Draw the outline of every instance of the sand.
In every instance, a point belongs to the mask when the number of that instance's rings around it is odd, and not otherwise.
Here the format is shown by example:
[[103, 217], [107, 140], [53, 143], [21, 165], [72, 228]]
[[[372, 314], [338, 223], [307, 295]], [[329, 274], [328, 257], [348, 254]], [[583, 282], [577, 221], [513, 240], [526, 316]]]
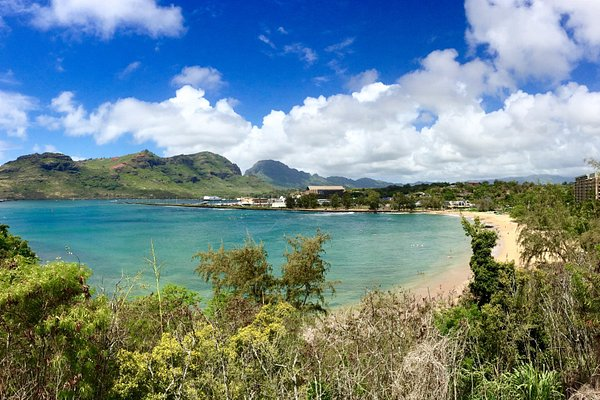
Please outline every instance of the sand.
[[[463, 216], [472, 221], [476, 216], [485, 224], [492, 226], [494, 230], [498, 233], [498, 241], [496, 246], [493, 251], [495, 259], [502, 262], [513, 261], [519, 266], [520, 252], [517, 240], [518, 236], [518, 224], [511, 219], [509, 215], [505, 214], [496, 214], [492, 212], [450, 211], [435, 211], [434, 214]], [[455, 297], [461, 293], [466, 288], [471, 277], [471, 272], [467, 261], [466, 263], [453, 266], [446, 271], [441, 273], [434, 277], [427, 278], [406, 288], [412, 292], [418, 297], [425, 297], [444, 296]], [[457, 224], [461, 220], [457, 218]]]

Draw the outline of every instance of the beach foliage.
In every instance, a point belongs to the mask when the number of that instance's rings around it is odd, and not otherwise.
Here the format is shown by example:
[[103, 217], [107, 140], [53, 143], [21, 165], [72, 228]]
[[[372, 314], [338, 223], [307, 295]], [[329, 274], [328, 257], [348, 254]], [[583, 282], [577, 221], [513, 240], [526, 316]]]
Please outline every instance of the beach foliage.
[[246, 296], [258, 303], [267, 303], [272, 289], [275, 284], [275, 280], [272, 274], [272, 267], [267, 260], [267, 253], [262, 243], [257, 243], [248, 235], [243, 246], [225, 250], [223, 243], [216, 252], [210, 245], [206, 252], [199, 252], [196, 256], [200, 261], [196, 271], [206, 282], [210, 282], [216, 294], [224, 290], [239, 296]]
[[27, 242], [19, 237], [9, 233], [7, 225], [1, 223], [0, 228], [0, 268], [5, 268], [16, 267], [16, 258], [23, 258], [31, 260], [35, 259], [36, 255], [29, 246]]
[[283, 294], [284, 299], [298, 309], [324, 312], [326, 301], [325, 296], [329, 291], [332, 295], [335, 291], [334, 283], [326, 279], [326, 275], [331, 265], [322, 258], [324, 244], [330, 240], [330, 236], [317, 230], [315, 237], [305, 237], [301, 235], [286, 238], [290, 249], [285, 252], [286, 262], [282, 267], [282, 275], [279, 281]]
[[10, 268], [0, 268], [0, 342], [0, 389], [3, 398], [95, 398], [105, 392], [109, 383], [110, 358], [105, 344], [110, 340], [107, 336], [111, 318], [110, 308], [103, 299], [92, 299], [86, 280], [90, 274], [90, 270], [79, 265], [60, 261], [44, 265], [25, 259], [18, 259], [17, 264]]
[[513, 263], [502, 263], [495, 260], [492, 255], [492, 251], [495, 246], [498, 237], [497, 233], [490, 229], [486, 229], [478, 217], [471, 225], [463, 216], [462, 221], [463, 227], [467, 236], [471, 237], [472, 254], [469, 265], [473, 274], [473, 278], [469, 284], [470, 292], [480, 307], [491, 302], [493, 296], [502, 297], [515, 285], [515, 268]]
[[[217, 299], [229, 301], [233, 298], [247, 299], [256, 304], [267, 304], [283, 299], [298, 309], [317, 312], [324, 312], [326, 302], [325, 295], [334, 292], [334, 284], [325, 278], [330, 265], [322, 258], [324, 244], [331, 239], [327, 234], [317, 231], [314, 237], [297, 236], [287, 238], [289, 248], [285, 253], [286, 262], [281, 267], [280, 277], [274, 276], [272, 267], [267, 261], [267, 254], [262, 243], [256, 243], [252, 238], [247, 237], [244, 246], [226, 250], [223, 245], [216, 251], [209, 247], [208, 251], [199, 253], [195, 256], [201, 261], [195, 271], [206, 281], [211, 283]], [[222, 292], [231, 296], [219, 297]]]

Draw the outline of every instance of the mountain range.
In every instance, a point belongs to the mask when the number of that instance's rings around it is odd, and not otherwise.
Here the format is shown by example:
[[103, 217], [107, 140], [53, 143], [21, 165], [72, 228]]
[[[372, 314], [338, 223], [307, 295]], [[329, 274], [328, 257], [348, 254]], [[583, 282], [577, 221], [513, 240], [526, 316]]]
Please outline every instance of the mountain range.
[[[138, 153], [115, 157], [75, 161], [69, 156], [58, 153], [29, 154], [19, 157], [0, 166], [0, 199], [52, 199], [75, 198], [198, 198], [208, 194], [229, 197], [272, 194], [291, 189], [302, 189], [310, 185], [341, 185], [347, 188], [382, 188], [393, 184], [368, 178], [354, 179], [337, 176], [324, 177], [292, 168], [278, 161], [270, 160], [259, 161], [242, 175], [238, 166], [222, 156], [208, 152], [162, 158], [145, 149]], [[555, 183], [572, 182], [573, 178], [551, 175], [530, 175], [532, 176], [503, 178], [498, 180], [543, 183]]]
[[220, 155], [208, 152], [163, 158], [145, 150], [138, 153], [117, 157], [74, 161], [69, 156], [58, 153], [49, 153], [25, 155], [0, 166], [0, 198], [12, 199], [111, 198], [197, 198], [205, 195], [217, 195], [224, 196], [262, 194], [272, 192], [273, 186], [256, 177], [242, 175], [239, 167]]
[[249, 169], [244, 174], [244, 176], [253, 176], [258, 177], [275, 186], [286, 188], [303, 188], [310, 185], [341, 185], [347, 188], [382, 188], [393, 184], [392, 183], [368, 178], [363, 178], [355, 180], [349, 178], [337, 176], [322, 177], [317, 174], [312, 174], [292, 168], [281, 162], [272, 160], [262, 160], [257, 162]]

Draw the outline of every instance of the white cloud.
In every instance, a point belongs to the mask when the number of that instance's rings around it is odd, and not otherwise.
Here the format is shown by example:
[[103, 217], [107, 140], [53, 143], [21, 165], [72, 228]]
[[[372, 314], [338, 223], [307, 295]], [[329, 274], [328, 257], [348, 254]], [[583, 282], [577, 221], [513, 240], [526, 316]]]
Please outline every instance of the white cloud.
[[166, 36], [179, 36], [184, 32], [183, 19], [181, 8], [172, 5], [164, 7], [157, 5], [156, 0], [107, 0], [103, 1], [91, 0], [51, 0], [49, 5], [45, 6], [34, 5], [29, 11], [32, 15], [32, 23], [37, 27], [44, 30], [56, 27], [66, 28], [76, 31], [97, 35], [106, 39], [111, 38], [118, 29], [129, 30], [155, 37]]
[[222, 74], [216, 69], [211, 67], [192, 66], [188, 67], [184, 67], [181, 72], [172, 79], [172, 84], [176, 86], [192, 85], [192, 86], [206, 90], [217, 90], [222, 87], [225, 83], [222, 79]]
[[321, 86], [321, 85], [326, 83], [330, 81], [330, 78], [326, 76], [317, 76], [311, 79], [316, 86]]
[[56, 115], [39, 119], [45, 126], [64, 129], [69, 135], [92, 135], [98, 143], [106, 143], [129, 134], [139, 143], [152, 141], [170, 155], [208, 150], [224, 155], [246, 169], [259, 159], [278, 159], [293, 167], [326, 175], [368, 176], [401, 182], [421, 180], [458, 180], [543, 173], [575, 175], [585, 171], [584, 157], [597, 157], [600, 151], [600, 94], [576, 83], [565, 84], [545, 93], [531, 93], [521, 90], [512, 90], [495, 110], [486, 110], [482, 99], [501, 90], [509, 90], [513, 82], [489, 62], [476, 59], [463, 63], [458, 62], [456, 50], [433, 51], [422, 60], [420, 68], [399, 78], [395, 84], [371, 83], [352, 93], [307, 98], [288, 112], [271, 111], [258, 126], [253, 126], [234, 111], [232, 104], [223, 99], [213, 105], [205, 98], [204, 91], [185, 86], [177, 91], [175, 97], [159, 102], [145, 102], [132, 97], [105, 104], [90, 112], [75, 102], [73, 93], [63, 92], [51, 102]]
[[581, 47], [588, 58], [597, 59], [600, 48], [600, 24], [598, 24], [598, 19], [600, 15], [600, 2], [596, 1], [580, 0], [551, 0], [559, 13], [567, 16], [567, 20], [565, 24], [566, 28], [571, 29], [575, 40]]
[[62, 57], [58, 57], [56, 60], [55, 64], [55, 68], [57, 72], [61, 73], [65, 72], [65, 69], [62, 64], [64, 60]]
[[311, 48], [307, 47], [300, 43], [295, 43], [293, 44], [284, 46], [284, 54], [294, 54], [298, 56], [300, 60], [304, 61], [308, 65], [312, 65], [317, 61], [318, 57], [317, 53]]
[[[597, 155], [600, 150], [600, 117], [596, 111], [600, 105], [600, 93], [589, 92], [586, 87], [573, 84], [560, 87], [556, 92], [535, 95], [519, 91], [512, 94], [498, 111], [485, 112], [476, 101], [467, 106], [460, 100], [457, 105], [439, 108], [431, 125], [417, 129], [416, 124], [421, 116], [422, 105], [399, 85], [387, 85], [375, 83], [352, 95], [339, 95], [328, 98], [309, 98], [300, 106], [294, 107], [289, 114], [274, 112], [265, 118], [261, 129], [256, 128], [243, 144], [226, 153], [244, 167], [261, 158], [275, 158], [307, 171], [358, 177], [365, 174], [396, 181], [433, 180], [459, 180], [539, 173], [577, 174], [584, 168], [583, 158]], [[582, 143], [587, 143], [583, 151]]]
[[5, 151], [14, 149], [14, 146], [10, 143], [0, 140], [0, 161], [3, 163], [9, 160], [6, 160], [5, 155]]
[[470, 26], [467, 32], [467, 39], [473, 47], [484, 45], [499, 69], [505, 70], [521, 79], [532, 78], [554, 82], [569, 78], [571, 72], [582, 59], [594, 59], [598, 57], [600, 46], [600, 27], [597, 22], [600, 12], [600, 2], [583, 0], [465, 0], [465, 6], [467, 18]]
[[232, 147], [249, 133], [251, 128], [250, 124], [237, 114], [226, 100], [220, 100], [213, 106], [204, 97], [204, 91], [188, 86], [184, 86], [176, 91], [176, 96], [160, 103], [146, 102], [132, 98], [121, 99], [113, 103], [104, 103], [92, 112], [88, 112], [74, 101], [74, 94], [70, 92], [63, 92], [52, 101], [52, 107], [60, 116], [40, 118], [39, 122], [50, 129], [62, 129], [68, 134], [73, 136], [92, 135], [98, 144], [103, 144], [113, 141], [126, 134], [131, 134], [138, 143], [152, 141], [165, 150], [166, 154], [192, 153], [206, 150], [220, 152], [225, 148]]
[[135, 71], [140, 68], [142, 62], [138, 61], [134, 61], [129, 64], [118, 74], [119, 78], [120, 79], [124, 79], [126, 78]]
[[0, 131], [4, 131], [10, 136], [14, 136], [22, 138], [26, 137], [26, 131], [29, 125], [28, 112], [35, 108], [35, 100], [29, 97], [18, 93], [11, 92], [0, 91]]
[[502, 75], [497, 73], [491, 65], [478, 59], [473, 60], [462, 65], [456, 60], [458, 53], [453, 49], [446, 49], [432, 52], [421, 61], [422, 69], [406, 74], [397, 81], [422, 107], [434, 112], [450, 108], [455, 109], [477, 106], [484, 94], [492, 94], [501, 88], [510, 85], [510, 81], [506, 81]]
[[354, 43], [355, 39], [356, 38], [350, 37], [352, 38], [347, 38], [343, 40], [340, 42], [327, 46], [325, 49], [326, 52], [334, 53], [338, 55], [339, 56], [343, 56], [346, 54], [351, 52], [352, 51], [348, 48]]
[[362, 72], [356, 75], [351, 76], [347, 82], [346, 87], [354, 91], [360, 91], [363, 87], [371, 84], [377, 81], [379, 77], [379, 72], [375, 69], [370, 69]]
[[286, 35], [290, 33], [282, 26], [279, 26], [277, 29], [277, 31], [281, 34]]
[[265, 35], [264, 34], [260, 34], [258, 37], [258, 39], [262, 42], [266, 44], [273, 49], [276, 49], [276, 45]]
[[15, 77], [15, 76], [14, 72], [10, 69], [5, 72], [0, 72], [0, 83], [10, 85], [15, 85], [19, 84], [19, 82]]
[[59, 152], [57, 148], [53, 145], [49, 144], [42, 145], [34, 144], [33, 148], [32, 149], [34, 153], [42, 153], [46, 152], [57, 153]]

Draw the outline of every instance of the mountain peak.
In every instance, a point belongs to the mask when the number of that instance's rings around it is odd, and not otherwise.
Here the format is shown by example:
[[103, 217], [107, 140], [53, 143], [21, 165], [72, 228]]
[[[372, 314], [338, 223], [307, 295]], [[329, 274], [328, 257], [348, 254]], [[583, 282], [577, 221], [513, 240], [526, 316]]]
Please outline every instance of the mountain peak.
[[279, 161], [273, 160], [262, 160], [257, 162], [249, 169], [245, 172], [244, 176], [256, 176], [271, 184], [282, 187], [291, 188], [300, 188], [312, 185], [342, 185], [349, 188], [369, 188], [384, 187], [392, 184], [367, 178], [363, 178], [356, 180], [343, 177], [330, 177], [326, 178], [322, 177], [317, 174], [312, 174], [292, 168]]

